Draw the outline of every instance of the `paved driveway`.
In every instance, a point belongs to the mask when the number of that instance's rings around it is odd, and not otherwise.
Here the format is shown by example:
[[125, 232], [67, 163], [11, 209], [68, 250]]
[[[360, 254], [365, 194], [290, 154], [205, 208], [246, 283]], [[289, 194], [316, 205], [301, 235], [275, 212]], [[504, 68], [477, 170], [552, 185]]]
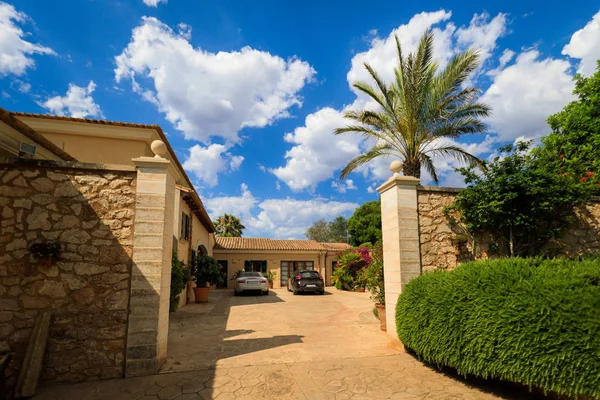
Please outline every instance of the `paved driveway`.
[[210, 305], [190, 304], [171, 316], [169, 338], [169, 357], [161, 372], [175, 372], [213, 366], [241, 366], [298, 362], [310, 362], [398, 354], [386, 345], [386, 334], [379, 329], [379, 322], [372, 313], [373, 305], [367, 294], [330, 290], [324, 295], [294, 295], [284, 289], [271, 290], [269, 296], [234, 296], [231, 290], [213, 292]]
[[85, 383], [44, 389], [36, 399], [99, 399], [185, 400], [190, 399], [301, 399], [305, 400], [378, 399], [430, 400], [441, 399], [525, 399], [531, 397], [521, 390], [474, 387], [452, 377], [434, 371], [407, 354], [401, 354], [386, 346], [386, 337], [372, 313], [372, 303], [366, 294], [342, 292], [330, 288], [329, 294], [321, 296], [294, 296], [284, 290], [271, 291], [270, 296], [250, 296], [234, 297], [230, 291], [212, 291], [210, 303], [188, 305], [171, 316], [169, 342], [169, 357], [159, 375], [129, 379]]

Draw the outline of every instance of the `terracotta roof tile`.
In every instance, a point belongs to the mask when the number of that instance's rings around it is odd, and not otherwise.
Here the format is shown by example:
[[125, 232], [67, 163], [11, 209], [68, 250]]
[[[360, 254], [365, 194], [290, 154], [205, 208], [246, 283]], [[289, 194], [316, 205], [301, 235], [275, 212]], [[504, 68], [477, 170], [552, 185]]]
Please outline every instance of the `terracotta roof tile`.
[[338, 251], [342, 251], [347, 249], [351, 247], [349, 244], [345, 243], [332, 243], [320, 242], [320, 244], [328, 250]]
[[342, 250], [350, 246], [346, 244], [338, 243], [320, 243], [313, 240], [283, 240], [264, 238], [218, 237], [217, 237], [214, 249], [227, 250], [272, 250], [279, 251], [284, 250], [291, 251], [329, 251], [333, 250], [337, 251]]

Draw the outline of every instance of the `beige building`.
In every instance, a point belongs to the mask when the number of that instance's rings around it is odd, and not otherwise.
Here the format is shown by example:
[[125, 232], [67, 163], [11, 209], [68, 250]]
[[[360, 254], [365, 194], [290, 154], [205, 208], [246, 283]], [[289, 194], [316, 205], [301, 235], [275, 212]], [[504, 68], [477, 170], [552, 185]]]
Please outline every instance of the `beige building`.
[[227, 288], [233, 288], [233, 282], [231, 278], [239, 271], [251, 271], [264, 272], [271, 271], [274, 275], [274, 288], [286, 287], [287, 278], [294, 275], [295, 271], [302, 269], [310, 269], [318, 271], [323, 277], [327, 285], [331, 285], [332, 272], [337, 262], [338, 253], [350, 247], [344, 243], [321, 243], [311, 240], [276, 240], [264, 238], [216, 237], [216, 241], [212, 256], [222, 265], [223, 272], [227, 274]]
[[139, 157], [155, 157], [150, 145], [154, 140], [159, 140], [166, 144], [168, 150], [165, 158], [171, 162], [176, 185], [174, 202], [173, 235], [173, 248], [177, 250], [181, 260], [188, 264], [195, 254], [211, 255], [213, 244], [211, 235], [214, 231], [214, 226], [200, 199], [196, 193], [190, 180], [169, 144], [160, 126], [154, 125], [137, 124], [37, 114], [10, 112], [0, 109], [0, 117], [5, 116], [0, 123], [0, 155], [7, 157], [14, 157], [19, 155], [20, 142], [38, 147], [34, 157], [42, 159], [58, 159], [88, 163], [122, 165], [134, 165], [133, 159]]
[[[0, 296], [3, 313], [0, 323], [0, 350], [9, 349], [14, 355], [9, 371], [9, 382], [13, 383], [25, 360], [25, 354], [36, 319], [47, 312], [52, 314], [41, 379], [43, 383], [70, 382], [157, 373], [167, 356], [172, 249], [186, 265], [197, 255], [215, 256], [221, 263], [229, 279], [239, 269], [273, 271], [276, 277], [275, 287], [281, 287], [282, 278], [301, 268], [318, 270], [331, 283], [332, 264], [346, 245], [317, 243], [312, 241], [226, 238], [214, 238], [215, 228], [191, 182], [159, 126], [9, 112], [0, 108]], [[180, 307], [193, 300], [191, 284], [180, 298]]]

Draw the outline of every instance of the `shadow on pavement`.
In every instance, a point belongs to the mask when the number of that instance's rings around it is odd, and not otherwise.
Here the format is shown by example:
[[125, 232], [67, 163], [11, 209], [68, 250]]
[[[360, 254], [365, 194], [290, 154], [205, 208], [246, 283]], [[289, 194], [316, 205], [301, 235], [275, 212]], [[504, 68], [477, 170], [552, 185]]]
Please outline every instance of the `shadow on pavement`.
[[[278, 335], [266, 338], [236, 338], [256, 331], [248, 329], [239, 329], [227, 330], [227, 325], [232, 308], [262, 304], [285, 302], [274, 291], [270, 291], [269, 295], [255, 294], [244, 294], [240, 296], [234, 296], [233, 291], [229, 289], [212, 290], [209, 299], [209, 304], [189, 304], [171, 315], [169, 330], [168, 358], [161, 370], [160, 374], [168, 374], [176, 372], [181, 372], [191, 375], [197, 374], [205, 387], [203, 396], [210, 398], [218, 393], [212, 393], [215, 377], [215, 370], [220, 360], [264, 350], [303, 342], [303, 335]], [[258, 311], [249, 309], [249, 312], [259, 313]]]

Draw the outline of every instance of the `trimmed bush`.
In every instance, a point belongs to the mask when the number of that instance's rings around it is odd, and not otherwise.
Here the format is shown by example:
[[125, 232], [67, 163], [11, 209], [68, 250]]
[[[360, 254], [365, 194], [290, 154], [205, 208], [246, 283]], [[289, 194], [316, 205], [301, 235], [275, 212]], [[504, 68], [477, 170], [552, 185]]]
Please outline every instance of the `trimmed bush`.
[[569, 260], [530, 258], [514, 258], [468, 263], [449, 272], [437, 271], [424, 274], [407, 284], [397, 303], [396, 318], [399, 339], [422, 359], [435, 365], [453, 367], [460, 374], [511, 381], [566, 395], [585, 395], [600, 398], [600, 259]]

